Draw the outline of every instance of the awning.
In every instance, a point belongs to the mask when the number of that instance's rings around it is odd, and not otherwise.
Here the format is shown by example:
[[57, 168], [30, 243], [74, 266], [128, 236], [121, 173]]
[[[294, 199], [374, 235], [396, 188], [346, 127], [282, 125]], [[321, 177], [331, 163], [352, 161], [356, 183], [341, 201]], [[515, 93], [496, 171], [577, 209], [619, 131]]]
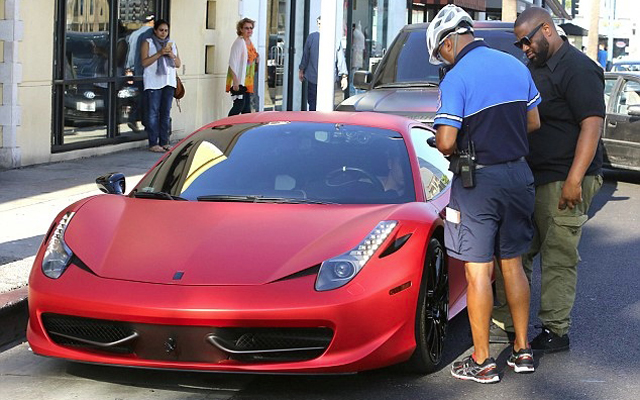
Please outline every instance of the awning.
[[[558, 0], [545, 0], [545, 5], [548, 6], [555, 15], [560, 18], [567, 19], [572, 19], [572, 18]], [[569, 34], [568, 31], [567, 34]]]
[[572, 23], [564, 23], [558, 25], [564, 30], [567, 35], [574, 36], [587, 36], [589, 31], [579, 26]]

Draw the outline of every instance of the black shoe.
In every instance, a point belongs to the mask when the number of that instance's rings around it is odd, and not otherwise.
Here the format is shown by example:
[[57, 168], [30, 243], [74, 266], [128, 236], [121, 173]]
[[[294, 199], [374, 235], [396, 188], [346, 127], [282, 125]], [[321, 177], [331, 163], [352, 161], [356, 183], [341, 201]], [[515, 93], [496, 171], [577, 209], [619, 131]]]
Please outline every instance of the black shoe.
[[551, 353], [556, 352], [569, 350], [570, 344], [569, 338], [567, 334], [560, 336], [556, 334], [544, 326], [542, 326], [542, 332], [531, 341], [531, 346], [533, 350], [540, 351], [547, 353]]
[[515, 373], [531, 373], [535, 371], [533, 353], [531, 348], [523, 348], [517, 352], [513, 351], [507, 361], [507, 366], [514, 368]]
[[502, 329], [497, 325], [491, 321], [489, 333], [489, 342], [496, 344], [513, 344], [515, 341], [515, 333], [513, 332], [506, 331]]
[[495, 383], [500, 381], [500, 377], [498, 373], [497, 366], [493, 358], [486, 359], [483, 364], [478, 364], [473, 360], [472, 355], [460, 361], [454, 362], [451, 369], [451, 374], [458, 379], [467, 380], [472, 380], [479, 383]]

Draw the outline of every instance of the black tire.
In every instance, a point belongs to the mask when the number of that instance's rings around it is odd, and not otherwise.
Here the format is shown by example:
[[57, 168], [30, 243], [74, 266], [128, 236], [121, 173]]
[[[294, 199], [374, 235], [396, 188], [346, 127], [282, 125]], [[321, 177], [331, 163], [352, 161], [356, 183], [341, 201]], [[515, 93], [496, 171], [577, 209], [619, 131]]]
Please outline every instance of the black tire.
[[416, 348], [408, 363], [411, 370], [423, 374], [433, 372], [437, 370], [442, 360], [448, 320], [449, 284], [445, 250], [439, 239], [431, 238], [427, 250], [416, 312], [415, 329]]

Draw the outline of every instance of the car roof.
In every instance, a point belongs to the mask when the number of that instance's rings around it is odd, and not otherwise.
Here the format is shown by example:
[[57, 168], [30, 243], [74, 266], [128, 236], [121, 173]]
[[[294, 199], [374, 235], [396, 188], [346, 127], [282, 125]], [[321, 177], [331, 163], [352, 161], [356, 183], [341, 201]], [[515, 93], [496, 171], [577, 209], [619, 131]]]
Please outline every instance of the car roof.
[[640, 77], [640, 71], [609, 71], [611, 72], [607, 72], [604, 74], [606, 78], [611, 77], [626, 76], [633, 77], [637, 78]]
[[[474, 21], [474, 30], [491, 30], [493, 29], [498, 30], [508, 30], [512, 31], [514, 26], [513, 22], [495, 21]], [[427, 30], [428, 23], [418, 23], [414, 24], [409, 24], [404, 26], [402, 30], [404, 31], [423, 30]]]
[[291, 111], [266, 111], [239, 115], [225, 118], [215, 121], [202, 128], [202, 130], [217, 126], [233, 124], [252, 123], [285, 122], [305, 122], [328, 123], [365, 126], [392, 130], [401, 133], [405, 132], [410, 126], [422, 124], [412, 119], [395, 115], [372, 112], [343, 112], [339, 111], [325, 112]]

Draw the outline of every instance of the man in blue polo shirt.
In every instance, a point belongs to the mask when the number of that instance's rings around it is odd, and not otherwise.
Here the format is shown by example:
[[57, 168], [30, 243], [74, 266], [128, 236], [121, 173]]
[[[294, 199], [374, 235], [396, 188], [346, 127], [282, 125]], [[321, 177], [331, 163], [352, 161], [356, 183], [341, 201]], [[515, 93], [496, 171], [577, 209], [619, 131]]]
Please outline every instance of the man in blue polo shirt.
[[457, 6], [447, 5], [438, 13], [427, 29], [427, 45], [432, 65], [447, 64], [452, 66], [440, 84], [440, 105], [435, 117], [437, 148], [449, 158], [454, 175], [449, 206], [446, 211], [445, 242], [449, 255], [465, 262], [465, 271], [468, 283], [467, 302], [475, 352], [470, 356], [453, 364], [451, 372], [454, 377], [484, 383], [500, 381], [496, 363], [489, 353], [489, 325], [493, 302], [491, 279], [495, 256], [504, 276], [507, 299], [514, 323], [516, 338], [507, 364], [519, 373], [534, 371], [533, 354], [527, 340], [530, 295], [528, 282], [522, 266], [521, 255], [528, 251], [533, 234], [532, 216], [534, 205], [533, 176], [524, 158], [529, 153], [527, 134], [539, 128], [540, 124], [537, 108], [540, 96], [527, 68], [513, 56], [490, 48], [481, 40], [473, 40], [473, 22], [468, 14]]

